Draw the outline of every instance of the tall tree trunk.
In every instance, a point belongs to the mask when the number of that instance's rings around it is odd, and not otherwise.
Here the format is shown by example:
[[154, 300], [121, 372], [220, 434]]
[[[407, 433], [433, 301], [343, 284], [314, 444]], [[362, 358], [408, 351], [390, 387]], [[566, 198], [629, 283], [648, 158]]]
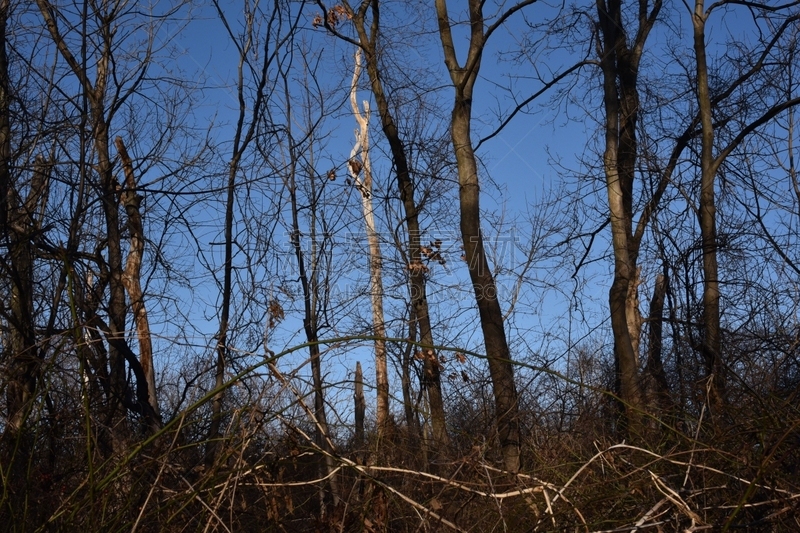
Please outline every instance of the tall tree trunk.
[[638, 81], [639, 65], [644, 45], [661, 7], [660, 0], [656, 1], [649, 13], [647, 0], [638, 0], [639, 14], [635, 40], [630, 48], [623, 19], [621, 0], [596, 0], [600, 33], [600, 66], [603, 79], [603, 102], [605, 114], [605, 146], [603, 157], [614, 260], [614, 279], [609, 292], [609, 307], [614, 344], [617, 391], [624, 415], [622, 421], [623, 434], [635, 435], [639, 430], [644, 403], [639, 374], [639, 344], [642, 323], [638, 302], [639, 271], [637, 263], [640, 245], [644, 229], [661, 193], [657, 193], [643, 212], [635, 232], [633, 222], [633, 194], [638, 153], [637, 130], [639, 119], [639, 102]]
[[447, 66], [455, 91], [451, 122], [451, 136], [458, 169], [459, 181], [460, 223], [461, 234], [470, 276], [475, 294], [493, 388], [498, 432], [506, 469], [514, 474], [520, 470], [520, 430], [518, 408], [518, 397], [514, 379], [514, 366], [505, 334], [502, 313], [497, 295], [497, 287], [487, 259], [480, 227], [481, 217], [479, 201], [480, 191], [476, 160], [471, 137], [471, 111], [474, 85], [478, 74], [486, 37], [481, 0], [468, 0], [471, 32], [468, 53], [464, 67], [460, 66], [457, 59], [445, 0], [436, 0], [436, 5], [440, 37]]
[[8, 265], [11, 290], [8, 321], [10, 347], [8, 373], [5, 377], [8, 424], [3, 434], [13, 440], [20, 436], [30, 401], [34, 393], [35, 381], [30, 364], [35, 361], [35, 341], [33, 328], [32, 257], [27, 235], [30, 222], [24, 211], [21, 201], [12, 181], [10, 160], [11, 154], [11, 135], [10, 122], [11, 90], [7, 54], [7, 25], [10, 14], [9, 0], [1, 0], [0, 5], [0, 196], [0, 238], [8, 242]]
[[[414, 199], [415, 186], [411, 176], [406, 150], [390, 108], [389, 102], [385, 94], [380, 74], [378, 51], [378, 43], [380, 32], [380, 0], [364, 0], [353, 14], [353, 21], [361, 46], [365, 53], [367, 71], [380, 118], [383, 132], [389, 144], [399, 192], [404, 209], [408, 240], [407, 258], [411, 307], [410, 320], [416, 323], [419, 334], [420, 349], [424, 351], [422, 388], [428, 400], [434, 446], [436, 450], [445, 450], [449, 444], [441, 385], [440, 369], [437, 355], [433, 348], [434, 342], [429, 313], [425, 275], [422, 259], [422, 236], [419, 224], [419, 208]], [[371, 7], [372, 18], [368, 34], [366, 26], [367, 10]]]
[[139, 345], [139, 360], [146, 384], [147, 392], [147, 400], [151, 408], [148, 412], [152, 414], [147, 421], [150, 431], [157, 431], [162, 424], [157, 396], [150, 327], [141, 284], [141, 269], [145, 242], [143, 222], [140, 210], [141, 197], [137, 192], [133, 164], [121, 137], [116, 137], [115, 144], [122, 163], [125, 179], [121, 199], [127, 215], [130, 244], [123, 277], [123, 281], [131, 301], [131, 307]]
[[516, 472], [520, 469], [519, 457], [520, 435], [518, 412], [518, 400], [511, 357], [505, 334], [501, 309], [497, 296], [497, 289], [487, 260], [480, 225], [479, 189], [476, 160], [471, 146], [470, 131], [470, 95], [456, 100], [451, 130], [459, 172], [460, 225], [465, 254], [478, 308], [490, 373], [492, 379], [499, 436], [507, 471]]
[[[295, 175], [293, 166], [297, 160], [292, 147], [291, 152], [292, 169], [288, 183], [291, 207], [292, 227], [291, 238], [298, 266], [298, 276], [302, 286], [304, 310], [303, 326], [309, 350], [314, 396], [315, 440], [317, 446], [325, 453], [320, 462], [320, 475], [329, 476], [334, 471], [333, 452], [328, 428], [324, 393], [324, 386], [321, 369], [321, 355], [319, 343], [317, 315], [318, 285], [318, 264], [316, 224], [314, 219], [316, 207], [313, 200], [310, 210], [312, 219], [308, 234], [311, 244], [310, 269], [306, 267], [306, 258], [302, 246], [298, 203], [296, 189]], [[338, 487], [334, 476], [330, 481], [333, 500], [338, 502]], [[315, 198], [315, 190], [310, 195]]]
[[[223, 386], [228, 356], [228, 343], [230, 312], [232, 296], [232, 275], [233, 267], [232, 263], [233, 247], [233, 212], [235, 200], [236, 176], [240, 154], [236, 146], [234, 150], [234, 156], [229, 164], [226, 194], [224, 232], [224, 256], [222, 297], [219, 328], [216, 338], [216, 355], [214, 379], [214, 388], [218, 390], [211, 401], [211, 420], [207, 435], [207, 439], [205, 459], [208, 464], [214, 461], [219, 451], [219, 440], [221, 436], [221, 423], [224, 394]], [[244, 122], [240, 114], [239, 130]]]
[[128, 397], [127, 381], [124, 350], [128, 347], [125, 338], [127, 309], [123, 279], [123, 267], [118, 195], [119, 184], [114, 176], [109, 151], [109, 138], [107, 125], [101, 117], [103, 100], [98, 99], [93, 107], [95, 142], [95, 147], [98, 157], [98, 169], [102, 194], [102, 206], [106, 223], [108, 271], [109, 275], [108, 322], [108, 335], [111, 389], [114, 397], [113, 407], [109, 415], [109, 421], [113, 426], [112, 434], [115, 452], [127, 449], [128, 430], [124, 404]]
[[[257, 66], [250, 63], [250, 55], [259, 39], [254, 30], [255, 17], [247, 15], [242, 35], [232, 34], [230, 25], [218, 0], [212, 0], [218, 15], [239, 52], [237, 68], [237, 90], [238, 112], [226, 183], [224, 234], [224, 254], [222, 300], [220, 307], [220, 321], [217, 335], [214, 386], [218, 391], [211, 401], [211, 420], [207, 436], [206, 462], [213, 462], [218, 451], [224, 395], [223, 386], [229, 351], [230, 310], [233, 296], [233, 246], [234, 212], [238, 174], [242, 158], [255, 137], [257, 126], [262, 118], [261, 114], [268, 97], [265, 87], [270, 77], [268, 73], [269, 66], [278, 56], [269, 48], [273, 43], [270, 38], [280, 10], [277, 3], [269, 15], [267, 26], [267, 34], [262, 43], [263, 48], [257, 56], [261, 62]], [[253, 74], [255, 83], [253, 101], [248, 101], [245, 95], [245, 71]]]
[[708, 381], [707, 386], [709, 404], [717, 410], [721, 409], [724, 399], [725, 380], [721, 354], [720, 319], [720, 298], [718, 274], [716, 222], [715, 188], [716, 174], [720, 160], [713, 158], [714, 135], [705, 41], [705, 23], [707, 18], [703, 0], [696, 0], [694, 12], [692, 16], [693, 30], [693, 39], [696, 62], [697, 94], [701, 126], [701, 173], [699, 215], [699, 222], [701, 233], [704, 281], [703, 300], [703, 335], [702, 354]]
[[[372, 172], [369, 148], [369, 102], [365, 100], [363, 114], [360, 110], [357, 101], [357, 85], [362, 69], [360, 48], [355, 55], [355, 62], [350, 94], [351, 106], [359, 128], [356, 134], [356, 143], [352, 150], [349, 168], [352, 177], [362, 198], [362, 207], [368, 243], [368, 255], [370, 278], [370, 288], [373, 328], [373, 334], [377, 337], [374, 342], [377, 398], [376, 408], [378, 447], [386, 436], [389, 419], [389, 389], [386, 344], [386, 334], [383, 307], [382, 255], [374, 218], [374, 210], [372, 200]], [[360, 163], [355, 159], [360, 151]]]
[[[6, 395], [9, 420], [7, 429], [10, 437], [21, 436], [24, 432], [25, 421], [33, 405], [36, 393], [38, 372], [41, 361], [36, 339], [34, 303], [34, 291], [35, 285], [34, 270], [35, 248], [32, 242], [32, 236], [40, 227], [40, 222], [37, 218], [47, 200], [50, 166], [40, 155], [35, 162], [27, 198], [23, 201], [13, 182], [9, 185], [7, 210], [8, 224], [5, 228], [8, 240], [8, 264], [11, 287], [8, 321], [10, 348]], [[3, 161], [4, 172], [9, 172], [7, 161]], [[20, 442], [22, 452], [26, 454], [24, 443]]]

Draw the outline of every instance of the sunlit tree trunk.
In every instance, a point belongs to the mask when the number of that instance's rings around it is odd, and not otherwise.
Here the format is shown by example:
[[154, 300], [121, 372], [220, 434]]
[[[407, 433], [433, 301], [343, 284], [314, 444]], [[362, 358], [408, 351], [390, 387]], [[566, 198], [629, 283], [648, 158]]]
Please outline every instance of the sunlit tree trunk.
[[[422, 236], [419, 224], [420, 209], [415, 200], [415, 185], [412, 179], [406, 150], [384, 90], [379, 67], [380, 0], [363, 0], [353, 15], [353, 21], [360, 44], [365, 54], [366, 66], [382, 129], [390, 148], [401, 201], [403, 205], [408, 236], [408, 248], [407, 253], [410, 296], [410, 320], [414, 322], [418, 334], [423, 363], [422, 387], [427, 399], [430, 413], [433, 442], [436, 449], [444, 450], [449, 444], [441, 386], [440, 369], [435, 351], [427, 298], [427, 290], [422, 258]], [[367, 28], [367, 11], [373, 16]]]
[[[368, 256], [370, 279], [370, 295], [372, 311], [373, 333], [376, 338], [374, 342], [377, 398], [376, 413], [378, 437], [379, 444], [386, 435], [389, 418], [389, 390], [386, 345], [386, 334], [383, 307], [382, 256], [379, 240], [375, 224], [372, 197], [372, 169], [369, 150], [369, 101], [364, 101], [362, 114], [357, 101], [357, 85], [362, 69], [360, 49], [355, 53], [355, 62], [350, 95], [351, 106], [359, 128], [356, 132], [356, 143], [352, 150], [349, 165], [349, 171], [361, 196], [363, 214], [368, 244]], [[355, 158], [360, 155], [360, 161]]]
[[115, 143], [122, 165], [125, 177], [121, 200], [127, 214], [130, 245], [123, 275], [123, 282], [130, 298], [131, 307], [139, 345], [139, 360], [147, 387], [148, 402], [153, 411], [150, 422], [152, 432], [156, 431], [161, 425], [160, 411], [157, 396], [150, 327], [141, 284], [141, 270], [145, 241], [144, 228], [140, 208], [142, 198], [137, 192], [133, 164], [121, 137], [116, 137]]
[[701, 152], [700, 161], [701, 169], [699, 219], [701, 233], [704, 280], [703, 295], [703, 336], [702, 353], [708, 380], [707, 386], [709, 402], [718, 410], [722, 407], [724, 396], [725, 380], [721, 355], [720, 318], [720, 299], [717, 248], [715, 181], [719, 161], [714, 159], [714, 131], [712, 121], [712, 107], [709, 89], [708, 70], [705, 41], [705, 24], [707, 16], [704, 10], [704, 0], [696, 0], [692, 19], [697, 81], [696, 90], [701, 126]]

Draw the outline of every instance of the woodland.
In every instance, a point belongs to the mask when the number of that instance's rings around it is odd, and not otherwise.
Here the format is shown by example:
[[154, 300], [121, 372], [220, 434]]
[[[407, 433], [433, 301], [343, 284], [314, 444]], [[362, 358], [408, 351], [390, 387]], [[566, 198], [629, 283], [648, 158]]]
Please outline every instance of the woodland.
[[800, 184], [795, 110], [800, 101], [800, 1], [700, 0], [358, 0], [330, 3], [324, 0], [0, 0], [0, 397], [0, 531], [37, 531], [591, 532], [800, 531]]

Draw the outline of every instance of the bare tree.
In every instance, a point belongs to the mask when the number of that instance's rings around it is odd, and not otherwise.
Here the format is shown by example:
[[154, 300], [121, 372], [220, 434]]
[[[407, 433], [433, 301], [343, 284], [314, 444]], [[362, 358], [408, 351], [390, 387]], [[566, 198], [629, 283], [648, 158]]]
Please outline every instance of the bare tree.
[[[334, 442], [330, 429], [326, 391], [329, 386], [323, 373], [323, 333], [328, 326], [328, 314], [331, 301], [332, 272], [334, 268], [331, 263], [334, 228], [339, 227], [330, 222], [330, 218], [341, 221], [342, 211], [328, 212], [331, 205], [325, 193], [333, 182], [328, 177], [317, 172], [315, 166], [320, 133], [318, 129], [325, 115], [323, 94], [317, 83], [317, 72], [307, 63], [306, 48], [298, 47], [294, 51], [302, 58], [296, 72], [291, 60], [280, 62], [276, 69], [277, 86], [281, 100], [269, 116], [279, 115], [284, 119], [277, 144], [272, 146], [259, 140], [258, 151], [279, 179], [280, 194], [285, 195], [285, 225], [294, 262], [290, 276], [292, 283], [300, 286], [298, 297], [301, 301], [302, 333], [309, 356], [307, 362], [312, 370], [310, 387], [313, 398], [313, 409], [305, 409], [314, 430], [315, 459], [318, 474], [326, 482], [319, 485], [320, 518], [328, 520], [342, 498], [337, 475]], [[306, 90], [299, 95], [293, 94], [292, 89], [297, 71]]]
[[4, 433], [13, 441], [21, 432], [35, 393], [36, 383], [37, 351], [33, 312], [33, 250], [30, 236], [36, 229], [36, 209], [40, 196], [46, 197], [46, 169], [43, 162], [39, 160], [27, 199], [22, 199], [18, 184], [14, 183], [10, 166], [11, 154], [11, 90], [7, 51], [7, 26], [10, 13], [9, 1], [2, 1], [0, 5], [0, 232], [0, 236], [8, 245], [8, 256], [3, 266], [11, 283], [9, 309], [2, 309], [9, 328], [10, 354], [6, 355], [9, 369], [6, 376], [6, 400], [8, 412], [8, 425]]
[[[359, 127], [356, 131], [356, 143], [353, 147], [348, 165], [350, 173], [362, 198], [362, 208], [369, 249], [368, 254], [370, 277], [370, 293], [372, 310], [373, 334], [378, 338], [374, 341], [375, 351], [376, 383], [377, 393], [376, 416], [379, 443], [385, 438], [389, 420], [389, 389], [386, 344], [386, 333], [383, 306], [382, 257], [379, 239], [375, 223], [372, 196], [372, 166], [370, 158], [369, 135], [369, 122], [370, 110], [368, 101], [363, 102], [363, 113], [357, 102], [357, 86], [362, 68], [362, 56], [360, 48], [355, 55], [354, 73], [351, 84], [350, 97], [351, 106]], [[360, 159], [355, 158], [360, 154]]]
[[[95, 323], [103, 332], [108, 345], [109, 385], [110, 395], [105, 423], [110, 428], [114, 450], [121, 451], [127, 444], [126, 407], [138, 412], [149, 422], [157, 418], [149, 401], [147, 380], [138, 359], [130, 348], [125, 337], [127, 308], [125, 294], [122, 240], [122, 227], [119, 210], [119, 193], [121, 186], [114, 173], [114, 161], [110, 151], [110, 128], [116, 113], [120, 111], [127, 100], [139, 90], [151, 65], [154, 42], [152, 37], [146, 42], [142, 58], [137, 67], [124, 78], [119, 78], [115, 54], [120, 46], [115, 40], [115, 26], [126, 13], [119, 2], [107, 1], [92, 7], [92, 13], [84, 12], [83, 20], [87, 22], [90, 15], [99, 22], [91, 35], [85, 24], [79, 37], [84, 45], [77, 56], [59, 25], [59, 8], [46, 0], [37, 0], [37, 5], [50, 37], [62, 58], [77, 81], [87, 106], [87, 118], [91, 128], [91, 141], [96, 161], [92, 167], [97, 177], [97, 186], [105, 227], [105, 246], [107, 257], [100, 266], [107, 273], [108, 299], [106, 305], [108, 322], [95, 316]], [[133, 404], [128, 400], [126, 362], [136, 377], [136, 400]], [[96, 39], [96, 47], [92, 47], [95, 67], [90, 69], [87, 49], [90, 39]], [[89, 78], [94, 71], [94, 79]]]
[[488, 27], [483, 14], [483, 1], [469, 0], [468, 4], [470, 36], [466, 57], [462, 66], [458, 60], [446, 0], [435, 0], [442, 50], [455, 93], [451, 121], [451, 137], [458, 167], [461, 235], [470, 276], [479, 312], [490, 373], [492, 379], [499, 438], [507, 471], [515, 473], [520, 469], [520, 434], [518, 398], [514, 377], [514, 365], [507, 342], [495, 281], [487, 259], [481, 227], [480, 196], [477, 163], [471, 137], [471, 122], [474, 85], [480, 70], [481, 60], [488, 39], [511, 15], [536, 1], [530, 0], [517, 3], [505, 11]]
[[130, 300], [134, 323], [136, 328], [139, 346], [139, 360], [148, 390], [148, 400], [153, 412], [150, 422], [155, 426], [151, 429], [155, 431], [161, 426], [161, 417], [157, 395], [151, 333], [142, 287], [141, 272], [145, 241], [144, 229], [140, 207], [142, 196], [137, 193], [137, 185], [133, 167], [133, 162], [121, 137], [117, 136], [115, 142], [125, 176], [123, 189], [120, 196], [128, 218], [128, 227], [130, 246], [127, 256], [123, 279]]
[[628, 27], [623, 19], [623, 2], [619, 0], [597, 0], [597, 6], [600, 35], [600, 65], [603, 77], [603, 89], [605, 144], [603, 163], [608, 201], [614, 259], [614, 281], [609, 293], [609, 301], [619, 395], [624, 405], [626, 420], [630, 430], [637, 432], [637, 421], [644, 406], [639, 375], [639, 343], [642, 321], [638, 305], [639, 268], [637, 264], [640, 246], [649, 213], [657, 202], [658, 196], [654, 197], [641, 217], [635, 231], [633, 225], [634, 186], [638, 157], [637, 130], [639, 126], [640, 100], [638, 84], [639, 69], [646, 42], [659, 14], [662, 5], [660, 0], [655, 0], [651, 6], [648, 0], [639, 0], [637, 23], [633, 31], [633, 41], [629, 42]]
[[[33, 271], [36, 250], [33, 236], [42, 229], [42, 210], [47, 203], [51, 165], [40, 155], [34, 164], [27, 196], [23, 201], [18, 183], [9, 185], [6, 205], [8, 221], [6, 227], [9, 253], [8, 262], [4, 265], [11, 282], [11, 293], [7, 311], [3, 310], [9, 328], [10, 354], [7, 354], [9, 371], [6, 377], [6, 398], [9, 417], [6, 429], [9, 438], [22, 437], [26, 419], [31, 410], [36, 395], [41, 363], [36, 331], [36, 316], [34, 304], [35, 280]], [[9, 174], [8, 161], [4, 159], [2, 173]], [[27, 454], [26, 444], [21, 442], [22, 456]]]
[[[764, 107], [757, 107], [757, 114], [735, 130], [724, 145], [715, 149], [715, 109], [745, 83], [751, 80], [757, 81], [765, 65], [765, 59], [779, 42], [784, 33], [800, 20], [800, 14], [789, 10], [796, 4], [775, 7], [756, 3], [749, 6], [753, 13], [759, 12], [785, 14], [766, 36], [763, 49], [755, 53], [756, 61], [716, 95], [712, 94], [706, 42], [706, 24], [712, 12], [735, 2], [717, 2], [706, 8], [704, 0], [695, 0], [693, 8], [685, 4], [691, 15], [693, 30], [693, 46], [695, 58], [696, 92], [700, 129], [700, 188], [698, 212], [702, 244], [703, 272], [703, 338], [701, 351], [708, 381], [707, 387], [709, 403], [719, 411], [725, 403], [726, 375], [722, 352], [722, 341], [720, 315], [720, 281], [719, 276], [716, 193], [717, 177], [720, 167], [734, 150], [753, 132], [784, 111], [800, 103], [800, 98], [781, 99]], [[747, 100], [741, 104], [744, 117], [748, 115], [746, 107], [750, 107]]]
[[[430, 413], [434, 450], [445, 450], [449, 443], [441, 385], [440, 369], [436, 352], [427, 296], [426, 269], [423, 259], [423, 244], [420, 226], [421, 204], [415, 197], [418, 193], [412, 174], [407, 147], [408, 139], [404, 139], [400, 131], [385, 88], [385, 76], [381, 69], [380, 54], [382, 33], [380, 0], [363, 0], [355, 10], [347, 1], [343, 2], [346, 12], [351, 18], [358, 38], [352, 41], [336, 30], [336, 16], [324, 19], [324, 25], [338, 36], [361, 48], [364, 52], [370, 86], [381, 122], [382, 130], [390, 149], [398, 190], [403, 207], [408, 241], [406, 252], [410, 297], [410, 329], [419, 335], [419, 354], [423, 361], [423, 376], [421, 385], [427, 400]], [[327, 8], [319, 2], [327, 14], [334, 8]], [[410, 402], [406, 399], [406, 405], [410, 407]], [[414, 416], [409, 412], [407, 418]]]

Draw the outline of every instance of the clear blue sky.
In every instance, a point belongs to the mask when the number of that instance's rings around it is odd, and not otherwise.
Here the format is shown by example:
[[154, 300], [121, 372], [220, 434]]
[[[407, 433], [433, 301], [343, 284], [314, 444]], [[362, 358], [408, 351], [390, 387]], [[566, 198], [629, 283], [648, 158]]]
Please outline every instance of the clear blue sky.
[[[590, 93], [591, 76], [583, 76], [581, 83], [567, 98], [552, 100], [546, 95], [515, 118], [501, 133], [481, 146], [483, 195], [482, 206], [488, 213], [483, 227], [488, 239], [497, 245], [496, 267], [504, 270], [498, 278], [506, 310], [517, 287], [515, 275], [524, 271], [528, 278], [519, 291], [508, 325], [510, 342], [517, 350], [561, 353], [605, 323], [607, 291], [611, 281], [610, 262], [602, 257], [607, 250], [607, 230], [599, 235], [580, 275], [573, 279], [568, 265], [577, 263], [582, 247], [571, 257], [547, 257], [526, 266], [526, 250], [533, 246], [545, 248], [560, 236], [542, 233], [542, 221], [550, 225], [577, 223], [576, 197], [563, 198], [565, 188], [585, 187], [583, 208], [603, 213], [604, 190], [580, 174], [588, 172], [581, 159], [596, 163], [599, 158], [593, 152], [600, 106], [598, 92]], [[215, 124], [210, 136], [221, 145], [216, 157], [219, 168], [226, 164], [238, 105], [235, 92], [236, 48], [232, 45], [213, 7], [194, 7], [182, 32], [165, 36], [185, 52], [181, 60], [184, 70], [197, 73], [205, 88], [199, 105], [194, 110], [197, 121]], [[321, 176], [332, 166], [339, 166], [339, 181], [330, 188], [350, 197], [350, 213], [357, 221], [358, 199], [342, 182], [355, 128], [345, 96], [352, 70], [352, 47], [310, 26], [317, 7], [308, 5], [298, 42], [320, 62], [320, 84], [331, 93], [330, 115], [320, 127], [325, 139], [315, 156], [316, 170]], [[516, 49], [523, 41], [526, 28], [519, 16], [492, 37], [492, 45], [485, 55], [475, 98], [473, 132], [476, 141], [496, 129], [499, 116], [514, 107], [510, 94], [522, 99], [540, 87], [530, 63], [511, 61], [507, 54], [499, 61], [497, 52]], [[449, 211], [450, 225], [427, 219], [430, 238], [451, 238], [447, 268], [436, 268], [431, 276], [431, 302], [442, 302], [432, 310], [439, 324], [439, 339], [479, 350], [481, 341], [475, 321], [465, 269], [457, 260], [456, 211]], [[400, 50], [399, 57], [432, 74], [425, 81], [430, 87], [441, 86], [428, 100], [439, 107], [440, 117], [431, 114], [432, 129], [444, 127], [451, 95], [435, 33], [414, 35], [415, 46]], [[648, 64], [675, 67], [666, 50], [685, 57], [692, 53], [686, 8], [678, 2], [665, 6], [665, 16], [678, 23], [655, 33], [649, 45], [653, 51], [645, 56]], [[181, 293], [192, 306], [193, 324], [209, 343], [218, 326], [215, 317], [218, 288], [208, 280], [199, 283], [192, 293]], [[712, 52], [723, 52], [726, 35], [741, 35], [751, 23], [738, 7], [713, 20], [709, 37]], [[379, 187], [393, 187], [387, 152], [374, 115], [372, 119], [373, 162]], [[365, 285], [365, 256], [348, 256], [353, 246], [339, 248], [341, 262], [353, 261], [357, 268], [340, 270], [337, 284], [347, 290]], [[355, 358], [370, 369], [371, 353], [368, 346], [355, 351], [342, 352], [326, 360], [326, 370], [336, 374], [354, 367]], [[532, 54], [542, 76], [559, 71], [578, 57], [580, 46], [572, 53]], [[294, 313], [272, 335], [272, 350], [301, 342], [299, 315]], [[346, 313], [342, 327], [333, 324], [327, 335], [342, 333], [369, 317], [367, 298], [362, 297], [359, 304]], [[220, 241], [222, 203], [208, 208], [210, 226], [204, 235], [207, 242]], [[390, 230], [400, 206], [393, 205], [382, 211], [386, 257], [390, 257]], [[531, 22], [555, 14], [554, 7], [533, 5], [526, 13]], [[432, 29], [433, 6], [423, 2], [419, 17], [428, 31]], [[402, 303], [394, 300], [387, 305], [387, 320], [396, 320], [402, 315]], [[443, 188], [446, 200], [441, 205], [455, 207], [456, 184]], [[229, 13], [234, 29], [241, 27], [241, 18], [231, 6]], [[347, 226], [354, 236], [364, 227], [354, 223]], [[219, 250], [210, 256], [218, 266], [222, 262]], [[646, 278], [641, 297], [646, 302], [649, 286]], [[358, 99], [370, 98], [362, 86]], [[592, 220], [587, 220], [585, 230], [595, 230]], [[303, 91], [299, 82], [292, 89]], [[290, 361], [295, 365], [304, 355]]]

